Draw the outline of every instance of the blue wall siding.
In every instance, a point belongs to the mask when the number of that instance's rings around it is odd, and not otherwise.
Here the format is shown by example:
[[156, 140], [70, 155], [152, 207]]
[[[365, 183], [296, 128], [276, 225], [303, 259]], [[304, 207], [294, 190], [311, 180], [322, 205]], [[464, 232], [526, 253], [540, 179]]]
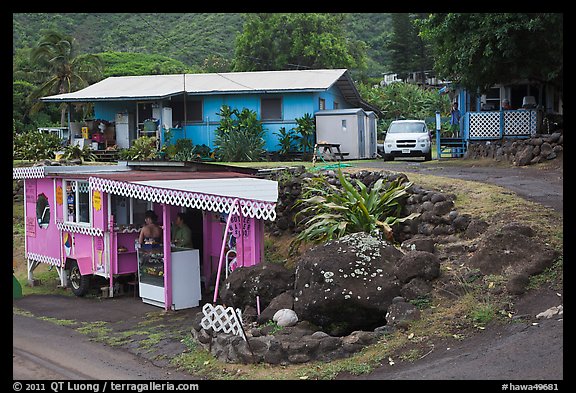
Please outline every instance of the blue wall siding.
[[[195, 145], [205, 144], [214, 149], [215, 131], [219, 124], [220, 120], [218, 113], [223, 104], [241, 110], [245, 108], [256, 112], [259, 119], [261, 116], [260, 99], [263, 95], [257, 94], [228, 94], [226, 95], [211, 95], [203, 96], [203, 118], [201, 122], [190, 123], [184, 127], [171, 130], [172, 137], [170, 142], [174, 143], [181, 138], [190, 138]], [[277, 131], [283, 126], [288, 131], [297, 126], [295, 119], [301, 118], [306, 112], [313, 116], [319, 109], [319, 98], [325, 99], [326, 109], [334, 109], [334, 102], [338, 103], [340, 109], [352, 108], [344, 99], [336, 87], [332, 87], [327, 92], [313, 93], [289, 93], [274, 95], [270, 94], [269, 97], [282, 97], [282, 120], [262, 122], [265, 132], [265, 149], [269, 151], [275, 151], [279, 150]], [[115, 120], [116, 113], [128, 110], [132, 112], [136, 111], [136, 103], [132, 101], [116, 101], [112, 102], [95, 102], [95, 118], [111, 121]], [[161, 138], [164, 144], [164, 134]]]
[[325, 109], [328, 110], [334, 109], [334, 103], [337, 102], [339, 107], [337, 109], [346, 109], [353, 108], [345, 100], [338, 89], [334, 86], [327, 91], [320, 93], [315, 100], [315, 111], [319, 110], [319, 102], [318, 98], [321, 98], [325, 100]]
[[95, 119], [106, 120], [110, 122], [114, 122], [115, 120], [116, 113], [128, 111], [134, 113], [136, 112], [136, 102], [130, 101], [114, 101], [110, 102], [95, 102], [94, 107]]
[[[256, 112], [259, 119], [261, 116], [260, 99], [262, 95], [220, 95], [216, 96], [204, 96], [203, 116], [204, 121], [201, 123], [187, 125], [184, 130], [174, 132], [180, 134], [184, 137], [191, 138], [194, 144], [204, 144], [214, 149], [215, 131], [219, 124], [220, 118], [217, 114], [223, 104], [241, 110], [245, 108]], [[295, 119], [301, 117], [306, 113], [312, 114], [318, 110], [318, 95], [311, 93], [297, 93], [293, 94], [276, 95], [271, 97], [282, 97], [282, 120], [274, 121], [267, 121], [263, 122], [263, 127], [265, 131], [265, 150], [274, 151], [279, 149], [278, 142], [278, 136], [274, 134], [283, 126], [288, 130], [297, 126]]]

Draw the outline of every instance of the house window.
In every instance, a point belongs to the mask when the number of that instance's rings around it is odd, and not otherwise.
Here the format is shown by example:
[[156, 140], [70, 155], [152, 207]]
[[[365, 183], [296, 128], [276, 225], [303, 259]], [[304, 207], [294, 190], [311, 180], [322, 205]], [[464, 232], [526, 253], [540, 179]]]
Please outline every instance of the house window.
[[494, 110], [499, 110], [500, 106], [501, 97], [500, 96], [500, 87], [495, 87], [497, 88], [492, 88], [487, 91], [484, 97], [484, 101], [481, 107], [481, 110], [485, 110], [489, 111]]
[[77, 181], [65, 181], [65, 189], [66, 191], [64, 197], [66, 201], [66, 209], [65, 216], [68, 222], [86, 223], [90, 223], [90, 198], [89, 185], [88, 181]]
[[339, 109], [339, 103], [335, 101], [334, 101], [333, 105], [333, 109]]
[[111, 203], [110, 212], [114, 217], [115, 225], [121, 225], [140, 224], [144, 223], [144, 219], [145, 211], [153, 209], [152, 203], [144, 200], [116, 195], [111, 195]]
[[36, 214], [37, 220], [39, 227], [44, 229], [48, 227], [50, 220], [50, 206], [46, 195], [42, 193], [38, 196], [36, 204]]
[[138, 111], [137, 113], [138, 119], [138, 123], [143, 123], [145, 120], [150, 119], [153, 117], [152, 112], [152, 103], [149, 102], [143, 103], [142, 102], [137, 104]]
[[261, 98], [261, 120], [282, 120], [282, 102], [281, 98]]
[[[172, 122], [174, 123], [181, 124], [193, 122], [199, 122], [203, 121], [203, 99], [187, 99], [185, 105], [183, 100], [173, 100], [170, 106], [172, 109]], [[186, 110], [184, 112], [184, 106], [186, 106]], [[186, 116], [183, 114], [186, 113]]]
[[325, 99], [321, 98], [319, 98], [319, 110], [325, 110], [326, 108], [326, 106]]
[[196, 122], [200, 121], [200, 123], [203, 119], [203, 101], [201, 100], [196, 100], [198, 99], [194, 100], [187, 101], [187, 121]]

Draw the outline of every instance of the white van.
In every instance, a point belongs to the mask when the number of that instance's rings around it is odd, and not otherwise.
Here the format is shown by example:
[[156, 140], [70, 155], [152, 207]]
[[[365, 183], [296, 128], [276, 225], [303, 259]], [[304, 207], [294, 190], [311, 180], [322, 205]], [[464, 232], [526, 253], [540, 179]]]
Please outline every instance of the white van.
[[396, 120], [391, 123], [386, 134], [383, 146], [384, 150], [384, 160], [392, 160], [396, 157], [423, 157], [425, 162], [432, 159], [431, 150], [431, 135], [424, 120]]

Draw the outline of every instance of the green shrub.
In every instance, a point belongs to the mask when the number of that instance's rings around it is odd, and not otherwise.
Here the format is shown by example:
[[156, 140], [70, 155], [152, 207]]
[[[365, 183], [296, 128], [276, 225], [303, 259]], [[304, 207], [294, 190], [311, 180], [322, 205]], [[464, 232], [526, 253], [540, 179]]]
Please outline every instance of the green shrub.
[[264, 147], [265, 143], [264, 138], [265, 133], [262, 124], [257, 118], [256, 112], [245, 108], [241, 111], [237, 109], [233, 109], [226, 105], [223, 105], [218, 113], [221, 118], [219, 126], [216, 130], [215, 148], [215, 153], [219, 160], [223, 161], [240, 162], [261, 161], [265, 152]]
[[140, 160], [145, 161], [152, 160], [158, 158], [158, 151], [157, 138], [155, 137], [142, 136], [134, 140], [133, 145], [129, 148], [120, 150], [119, 155], [120, 159], [125, 160]]
[[30, 160], [41, 160], [55, 157], [54, 152], [62, 149], [62, 141], [57, 135], [34, 130], [21, 133], [13, 133], [13, 159]]

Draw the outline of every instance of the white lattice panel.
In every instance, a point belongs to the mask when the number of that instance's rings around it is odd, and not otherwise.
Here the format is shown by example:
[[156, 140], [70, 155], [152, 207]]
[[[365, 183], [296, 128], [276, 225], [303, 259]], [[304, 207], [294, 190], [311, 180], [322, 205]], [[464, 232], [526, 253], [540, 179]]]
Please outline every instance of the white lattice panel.
[[33, 167], [27, 167], [13, 168], [13, 179], [39, 178], [45, 177], [45, 171], [43, 166], [37, 166]]
[[61, 262], [59, 258], [56, 258], [45, 255], [34, 253], [27, 253], [26, 256], [27, 259], [37, 262], [44, 263], [51, 265], [60, 267], [61, 266]]
[[478, 112], [480, 113], [471, 112], [469, 115], [469, 134], [470, 138], [500, 138], [500, 112]]
[[526, 136], [535, 134], [536, 130], [536, 111], [504, 111], [504, 136]]
[[204, 316], [201, 321], [200, 325], [205, 329], [212, 329], [217, 332], [222, 331], [225, 333], [230, 333], [241, 336], [245, 341], [246, 339], [242, 325], [242, 317], [240, 308], [235, 310], [231, 307], [226, 307], [219, 305], [214, 306], [209, 303], [203, 305], [202, 311]]
[[[157, 203], [163, 203], [178, 206], [184, 206], [197, 209], [225, 213], [238, 213], [238, 205], [234, 204], [235, 198], [214, 195], [161, 188], [157, 188], [133, 183], [116, 181], [94, 177], [89, 178], [91, 189], [123, 196], [136, 198]], [[240, 208], [244, 216], [274, 221], [276, 217], [275, 203], [247, 200], [240, 199]]]
[[89, 182], [85, 181], [68, 181], [67, 184], [71, 189], [71, 191], [76, 192], [78, 189], [80, 193], [89, 193]]
[[103, 230], [99, 228], [95, 228], [90, 226], [79, 224], [68, 222], [61, 222], [57, 221], [56, 224], [58, 229], [62, 231], [70, 232], [75, 233], [79, 233], [94, 236], [103, 236]]

